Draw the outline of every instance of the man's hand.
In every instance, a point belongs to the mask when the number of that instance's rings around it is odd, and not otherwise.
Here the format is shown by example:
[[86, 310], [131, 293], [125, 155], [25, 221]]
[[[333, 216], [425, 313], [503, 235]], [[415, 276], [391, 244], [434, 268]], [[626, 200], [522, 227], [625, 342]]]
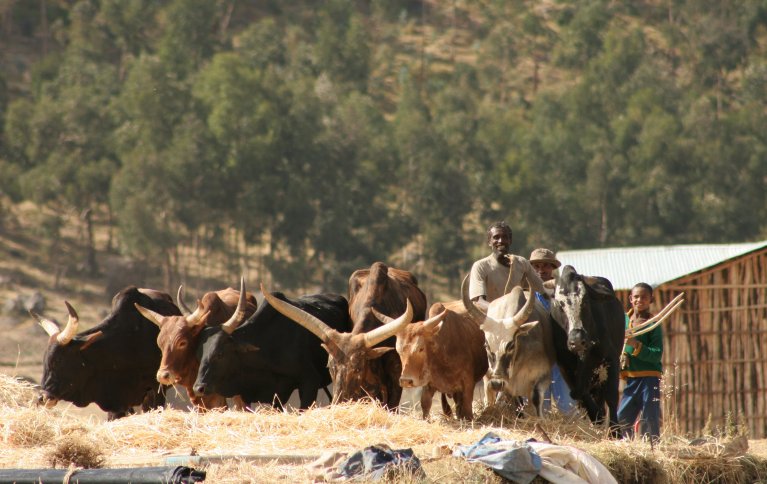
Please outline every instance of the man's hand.
[[627, 345], [629, 345], [635, 348], [639, 345], [639, 341], [634, 338], [628, 338], [625, 343]]

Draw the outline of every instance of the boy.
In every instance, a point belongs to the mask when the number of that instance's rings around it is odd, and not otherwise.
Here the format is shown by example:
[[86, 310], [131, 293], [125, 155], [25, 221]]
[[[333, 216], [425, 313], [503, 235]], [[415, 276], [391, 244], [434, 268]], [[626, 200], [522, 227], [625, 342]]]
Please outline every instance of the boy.
[[[660, 325], [651, 331], [635, 338], [627, 339], [623, 349], [621, 378], [627, 381], [618, 411], [618, 418], [624, 437], [633, 437], [635, 423], [641, 412], [641, 425], [643, 436], [649, 435], [652, 442], [658, 442], [660, 435], [660, 420], [661, 416], [660, 397], [660, 379], [662, 375], [662, 365], [661, 360], [663, 349], [662, 330]], [[630, 295], [630, 303], [633, 310], [626, 327], [637, 326], [653, 316], [648, 309], [654, 300], [652, 287], [645, 283], [638, 283], [632, 289]]]

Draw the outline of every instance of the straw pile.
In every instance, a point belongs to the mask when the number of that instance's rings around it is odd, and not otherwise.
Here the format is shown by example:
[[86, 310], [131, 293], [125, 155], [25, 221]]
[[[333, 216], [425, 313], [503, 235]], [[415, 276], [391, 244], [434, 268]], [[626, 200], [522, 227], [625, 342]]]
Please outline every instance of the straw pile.
[[[410, 415], [390, 413], [372, 402], [358, 402], [312, 409], [301, 413], [288, 413], [260, 407], [251, 412], [224, 411], [203, 414], [167, 409], [141, 414], [110, 422], [73, 416], [57, 408], [48, 410], [30, 405], [35, 396], [33, 386], [0, 375], [0, 468], [79, 467], [115, 467], [164, 465], [164, 459], [171, 455], [227, 456], [232, 458], [214, 461], [206, 467], [209, 482], [305, 482], [314, 480], [315, 474], [311, 467], [278, 456], [318, 457], [327, 451], [354, 452], [370, 445], [384, 444], [393, 449], [412, 448], [421, 461], [429, 481], [450, 482], [502, 482], [500, 478], [481, 465], [449, 456], [458, 444], [472, 444], [491, 430], [506, 439], [525, 440], [531, 438], [579, 447], [600, 460], [620, 482], [752, 482], [767, 478], [767, 459], [746, 455], [736, 445], [728, 448], [724, 439], [712, 439], [692, 451], [687, 443], [664, 436], [660, 448], [652, 449], [647, 442], [607, 441], [605, 430], [591, 426], [580, 416], [566, 417], [555, 413], [547, 419], [515, 419], [513, 414], [486, 408], [474, 423], [464, 424], [439, 416], [428, 422]], [[408, 478], [399, 475], [397, 482], [409, 482]], [[254, 456], [272, 456], [257, 461]]]

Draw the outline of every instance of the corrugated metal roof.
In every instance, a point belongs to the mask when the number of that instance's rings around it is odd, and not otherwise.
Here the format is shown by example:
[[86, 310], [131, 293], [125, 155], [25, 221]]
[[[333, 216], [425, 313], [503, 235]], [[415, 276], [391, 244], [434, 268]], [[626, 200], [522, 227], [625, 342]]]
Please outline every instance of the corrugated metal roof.
[[681, 245], [616, 248], [563, 251], [557, 253], [557, 258], [565, 265], [571, 265], [581, 274], [606, 277], [610, 280], [616, 290], [629, 289], [639, 282], [645, 282], [655, 287], [661, 284], [718, 264], [728, 260], [767, 246], [767, 240], [761, 242], [726, 244]]

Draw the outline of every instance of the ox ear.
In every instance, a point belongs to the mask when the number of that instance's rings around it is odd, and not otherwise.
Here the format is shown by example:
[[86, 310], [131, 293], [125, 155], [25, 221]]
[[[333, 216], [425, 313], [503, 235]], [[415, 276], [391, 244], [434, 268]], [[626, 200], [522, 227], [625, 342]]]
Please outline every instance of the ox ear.
[[367, 358], [371, 360], [376, 359], [381, 357], [390, 351], [396, 351], [396, 348], [392, 347], [377, 347], [368, 349], [366, 354]]
[[102, 331], [99, 331], [94, 333], [87, 336], [84, 343], [79, 349], [82, 351], [86, 349], [104, 336]]
[[539, 323], [539, 321], [532, 321], [534, 322], [529, 322], [522, 325], [521, 325], [517, 331], [516, 335], [519, 336], [523, 336], [525, 335], [534, 329]]
[[583, 276], [583, 280], [586, 286], [594, 292], [597, 296], [606, 297], [613, 297], [615, 293], [614, 292], [611, 282], [607, 279], [602, 277], [588, 276]]

